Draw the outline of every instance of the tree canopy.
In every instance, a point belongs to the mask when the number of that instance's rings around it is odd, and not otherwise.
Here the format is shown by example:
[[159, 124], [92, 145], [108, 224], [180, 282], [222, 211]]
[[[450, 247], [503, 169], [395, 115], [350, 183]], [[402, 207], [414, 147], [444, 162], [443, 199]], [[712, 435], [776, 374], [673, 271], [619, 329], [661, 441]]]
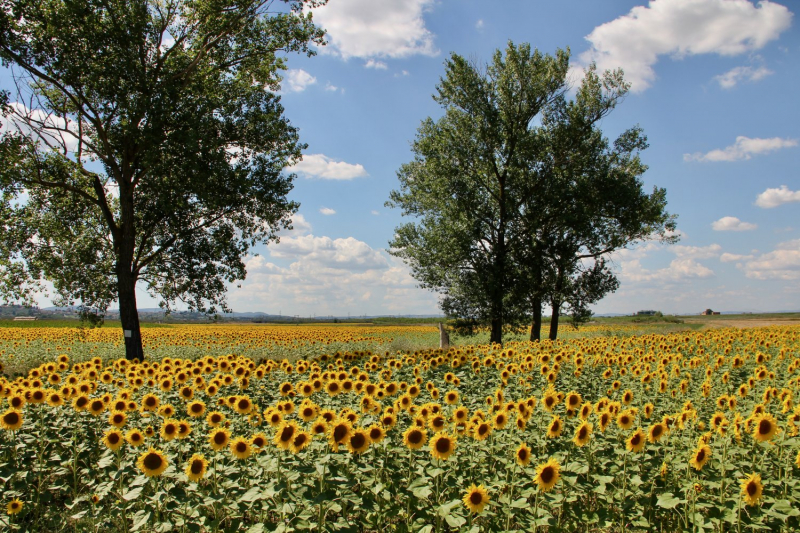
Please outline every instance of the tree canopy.
[[30, 301], [46, 280], [52, 283], [59, 304], [77, 304], [90, 315], [101, 315], [113, 300], [118, 300], [128, 357], [142, 357], [134, 286], [140, 281], [167, 308], [181, 300], [193, 309], [212, 313], [226, 309], [225, 284], [245, 278], [244, 256], [253, 245], [275, 240], [277, 231], [288, 226], [298, 205], [287, 198], [294, 176], [283, 170], [299, 160], [303, 147], [276, 94], [288, 53], [314, 54], [311, 44], [323, 45], [323, 34], [303, 7], [325, 3], [313, 0], [184, 1], [128, 0], [8, 0], [0, 17], [0, 59], [13, 71], [17, 89], [4, 106], [4, 120], [10, 125], [0, 141], [0, 209], [4, 222], [0, 229], [0, 291], [7, 300]]
[[443, 107], [443, 117], [423, 120], [412, 146], [415, 159], [398, 170], [400, 189], [392, 192], [388, 204], [415, 219], [398, 227], [390, 246], [395, 254], [405, 259], [421, 286], [442, 293], [441, 306], [448, 315], [491, 323], [491, 342], [502, 342], [502, 326], [532, 317], [540, 321], [543, 301], [552, 304], [551, 336], [557, 333], [558, 314], [565, 303], [576, 317], [585, 317], [588, 306], [619, 285], [606, 260], [608, 253], [644, 239], [657, 237], [670, 242], [667, 231], [674, 228], [674, 217], [666, 213], [666, 192], [658, 187], [647, 195], [639, 178], [646, 170], [638, 155], [648, 145], [640, 127], [628, 129], [611, 144], [597, 126], [629, 90], [620, 71], [599, 75], [590, 67], [573, 99], [567, 98], [569, 50], [558, 50], [554, 56], [510, 43], [503, 54], [499, 49], [488, 66], [479, 66], [453, 53], [433, 99]]

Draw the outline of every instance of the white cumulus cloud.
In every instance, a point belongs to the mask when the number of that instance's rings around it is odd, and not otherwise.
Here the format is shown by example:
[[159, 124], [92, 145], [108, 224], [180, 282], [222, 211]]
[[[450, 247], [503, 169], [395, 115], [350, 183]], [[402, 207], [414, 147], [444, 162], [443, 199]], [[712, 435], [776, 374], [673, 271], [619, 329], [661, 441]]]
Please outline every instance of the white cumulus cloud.
[[365, 68], [380, 70], [384, 70], [388, 69], [388, 65], [384, 62], [373, 59], [369, 59], [364, 63]]
[[596, 27], [586, 38], [592, 46], [578, 58], [580, 65], [585, 66], [594, 61], [601, 70], [623, 68], [627, 82], [632, 83], [632, 91], [639, 92], [646, 90], [656, 78], [654, 66], [662, 55], [679, 59], [690, 55], [711, 54], [734, 56], [760, 49], [790, 27], [793, 15], [786, 6], [766, 0], [754, 4], [747, 0], [651, 0], [648, 5], [634, 7], [628, 14]]
[[744, 263], [743, 269], [748, 278], [765, 280], [769, 279], [790, 280], [796, 280], [800, 279], [800, 239], [797, 239], [780, 243], [775, 250], [758, 256]]
[[755, 204], [760, 207], [765, 208], [773, 208], [786, 203], [796, 202], [800, 202], [800, 191], [792, 191], [785, 185], [783, 185], [779, 188], [769, 188], [758, 195]]
[[757, 81], [765, 77], [775, 73], [763, 66], [756, 68], [749, 66], [741, 66], [733, 68], [729, 71], [714, 78], [723, 89], [730, 89], [736, 86], [739, 82], [744, 80], [752, 82]]
[[322, 154], [304, 154], [302, 161], [287, 169], [291, 172], [296, 172], [304, 175], [308, 177], [337, 180], [349, 180], [360, 177], [365, 177], [369, 175], [361, 164], [352, 164], [341, 161], [337, 161]]
[[735, 254], [725, 252], [720, 257], [720, 261], [725, 263], [734, 262], [738, 262], [752, 259], [756, 256], [749, 254], [751, 255]]
[[307, 72], [301, 69], [289, 69], [285, 78], [285, 86], [284, 88], [285, 92], [302, 92], [309, 86], [317, 83], [317, 79]]
[[320, 213], [324, 215], [328, 216], [336, 214], [336, 212], [334, 209], [322, 206], [319, 210]]
[[365, 58], [375, 57], [402, 58], [418, 54], [432, 56], [437, 55], [438, 51], [434, 44], [434, 35], [426, 28], [423, 13], [434, 4], [434, 0], [337, 0], [313, 9], [314, 21], [327, 30], [328, 46], [322, 48], [322, 53], [335, 53], [345, 59], [352, 57]]
[[780, 149], [794, 147], [798, 145], [797, 139], [785, 139], [777, 137], [771, 138], [749, 138], [745, 136], [737, 136], [734, 144], [723, 149], [717, 149], [704, 154], [698, 152], [693, 154], [683, 154], [684, 161], [715, 162], [728, 162], [744, 160], [749, 160], [755, 155], [761, 155], [776, 151]]
[[667, 250], [673, 253], [675, 253], [678, 258], [701, 259], [715, 258], [719, 256], [722, 248], [717, 244], [712, 244], [707, 246], [694, 246], [678, 245], [668, 246]]
[[354, 270], [383, 269], [389, 267], [385, 258], [378, 250], [372, 249], [369, 245], [353, 237], [332, 239], [326, 236], [305, 235], [292, 238], [282, 239], [280, 243], [273, 244], [268, 247], [272, 257], [294, 259], [303, 258], [307, 262], [316, 262], [328, 268]]
[[756, 224], [744, 222], [736, 217], [726, 216], [712, 223], [712, 229], [716, 231], [746, 231], [753, 230], [757, 228]]

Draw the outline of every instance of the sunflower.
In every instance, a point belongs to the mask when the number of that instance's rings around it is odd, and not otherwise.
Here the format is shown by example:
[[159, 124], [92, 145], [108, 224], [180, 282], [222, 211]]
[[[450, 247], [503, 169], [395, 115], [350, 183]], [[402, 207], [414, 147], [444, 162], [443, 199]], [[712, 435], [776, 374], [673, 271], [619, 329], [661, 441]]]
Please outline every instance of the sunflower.
[[526, 443], [521, 443], [517, 449], [515, 453], [517, 463], [522, 466], [526, 466], [530, 463], [531, 459], [531, 449]]
[[761, 413], [754, 418], [754, 426], [752, 434], [754, 439], [760, 442], [770, 441], [778, 431], [778, 427], [777, 422], [771, 414], [765, 413]]
[[125, 437], [128, 443], [133, 446], [136, 447], [143, 445], [145, 441], [145, 435], [139, 429], [133, 428], [127, 432]]
[[338, 451], [339, 445], [346, 445], [346, 443], [349, 439], [352, 433], [352, 426], [348, 420], [343, 419], [329, 425], [329, 443], [334, 451]]
[[277, 428], [274, 438], [275, 445], [284, 450], [290, 450], [294, 437], [299, 429], [296, 423], [292, 421], [287, 422], [285, 421]]
[[457, 403], [459, 399], [459, 394], [456, 390], [451, 390], [446, 393], [444, 398], [446, 403], [449, 405], [453, 405]]
[[586, 421], [591, 414], [593, 410], [593, 406], [591, 402], [585, 402], [581, 407], [579, 413], [579, 417]]
[[249, 458], [252, 452], [252, 448], [249, 440], [243, 437], [237, 437], [232, 440], [229, 446], [230, 451], [233, 456], [241, 460]]
[[224, 414], [218, 411], [211, 411], [206, 417], [206, 422], [212, 427], [217, 427], [224, 423], [226, 418]]
[[593, 428], [592, 424], [584, 421], [581, 425], [576, 428], [575, 434], [572, 441], [576, 446], [581, 447], [588, 443], [591, 437], [592, 432]]
[[230, 438], [230, 430], [221, 427], [212, 429], [209, 433], [208, 438], [209, 443], [213, 450], [217, 451], [221, 450], [227, 446], [229, 442]]
[[207, 470], [208, 462], [202, 454], [194, 454], [188, 462], [186, 467], [185, 472], [189, 480], [197, 482], [205, 476]]
[[15, 430], [19, 429], [22, 425], [23, 421], [23, 417], [22, 412], [11, 408], [5, 411], [0, 419], [0, 426], [5, 430]]
[[150, 447], [148, 451], [141, 454], [137, 462], [137, 466], [142, 470], [147, 477], [158, 477], [165, 471], [169, 464], [169, 462], [165, 455], [160, 451]]
[[560, 466], [557, 460], [551, 457], [547, 462], [537, 466], [535, 481], [543, 492], [546, 492], [553, 488], [560, 478]]
[[160, 405], [160, 401], [159, 397], [154, 394], [150, 393], [143, 396], [141, 403], [143, 411], [156, 411]]
[[311, 434], [303, 430], [299, 430], [301, 431], [296, 432], [290, 449], [291, 449], [292, 453], [297, 453], [309, 446], [311, 442], [312, 438]]
[[346, 444], [349, 451], [353, 454], [362, 454], [367, 451], [371, 443], [368, 431], [359, 427], [353, 431]]
[[177, 436], [179, 439], [183, 439], [187, 437], [191, 434], [192, 427], [190, 423], [186, 420], [178, 421], [178, 431]]
[[309, 422], [317, 418], [318, 413], [318, 407], [315, 405], [310, 403], [301, 405], [298, 414], [301, 419], [306, 422]]
[[552, 418], [548, 428], [546, 436], [549, 438], [555, 438], [560, 436], [562, 432], [563, 428], [563, 423], [560, 417], [557, 415]]
[[742, 496], [744, 497], [745, 501], [748, 506], [755, 506], [760, 502], [763, 492], [763, 487], [760, 474], [751, 474], [748, 478], [741, 480]]
[[88, 410], [91, 414], [96, 416], [102, 413], [106, 408], [106, 403], [101, 399], [97, 398], [90, 401], [87, 407]]
[[634, 416], [629, 410], [625, 410], [620, 413], [617, 417], [617, 424], [621, 429], [626, 430], [630, 429], [633, 425], [634, 421]]
[[663, 436], [666, 432], [666, 428], [664, 424], [661, 423], [657, 423], [650, 426], [648, 430], [648, 441], [651, 443], [655, 443], [659, 441]]
[[691, 466], [697, 470], [701, 470], [708, 460], [711, 454], [711, 450], [709, 446], [705, 444], [701, 444], [694, 452], [692, 457], [689, 462]]
[[639, 427], [626, 441], [626, 448], [630, 451], [637, 453], [641, 452], [644, 448], [646, 443], [646, 439], [645, 435]]
[[249, 397], [245, 396], [238, 396], [233, 405], [233, 409], [239, 414], [249, 414], [253, 408], [253, 404]]
[[473, 432], [473, 439], [480, 441], [485, 440], [491, 433], [493, 428], [492, 425], [484, 421], [480, 421], [474, 425]]
[[455, 452], [456, 446], [456, 438], [445, 433], [437, 433], [430, 441], [429, 445], [431, 454], [435, 459], [446, 460]]
[[465, 494], [462, 500], [469, 511], [475, 514], [480, 514], [486, 505], [490, 500], [487, 489], [482, 485], [475, 486], [473, 483]]
[[187, 412], [189, 416], [193, 418], [197, 418], [201, 417], [205, 413], [206, 407], [205, 403], [199, 400], [195, 400], [190, 402], [187, 406]]
[[18, 513], [22, 510], [23, 506], [23, 502], [16, 498], [12, 500], [7, 504], [7, 515], [13, 515]]
[[508, 422], [508, 416], [504, 411], [500, 411], [495, 414], [493, 421], [495, 429], [501, 430], [505, 428], [505, 427]]
[[422, 448], [427, 441], [427, 433], [425, 429], [412, 426], [403, 433], [403, 442], [405, 446], [412, 450], [416, 450]]
[[160, 432], [161, 437], [166, 441], [171, 441], [177, 436], [178, 432], [178, 421], [173, 419], [166, 419], [162, 424]]
[[311, 433], [316, 436], [322, 436], [328, 433], [328, 425], [327, 421], [323, 418], [319, 417], [311, 426]]
[[127, 420], [127, 416], [124, 412], [118, 411], [113, 411], [109, 416], [109, 424], [117, 428], [122, 428], [125, 424]]
[[115, 428], [109, 430], [105, 433], [103, 438], [101, 442], [108, 448], [114, 451], [118, 450], [122, 446], [124, 442], [124, 438], [122, 432]]
[[268, 442], [268, 438], [266, 436], [263, 432], [259, 432], [252, 436], [250, 441], [256, 452], [261, 451], [266, 446]]
[[377, 424], [372, 424], [368, 429], [370, 439], [373, 444], [379, 443], [386, 437], [386, 433], [383, 427]]

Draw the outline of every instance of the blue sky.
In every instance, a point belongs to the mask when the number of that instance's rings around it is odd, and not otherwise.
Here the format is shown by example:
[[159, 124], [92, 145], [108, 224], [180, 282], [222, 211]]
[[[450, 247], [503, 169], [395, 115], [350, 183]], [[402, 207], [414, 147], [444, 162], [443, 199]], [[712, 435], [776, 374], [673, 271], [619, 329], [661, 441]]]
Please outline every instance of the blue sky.
[[[796, 102], [800, 78], [800, 43], [794, 3], [740, 0], [564, 1], [559, 2], [444, 0], [330, 0], [328, 6], [315, 10], [315, 20], [328, 30], [328, 44], [313, 58], [290, 56], [281, 92], [286, 113], [308, 146], [290, 197], [302, 204], [293, 231], [284, 234], [280, 243], [257, 249], [258, 255], [248, 259], [248, 278], [229, 292], [229, 303], [235, 311], [261, 311], [294, 315], [437, 314], [437, 296], [417, 288], [405, 265], [385, 252], [395, 227], [403, 221], [399, 212], [383, 207], [391, 190], [397, 187], [396, 170], [412, 158], [410, 144], [422, 119], [442, 113], [431, 97], [451, 52], [485, 63], [510, 40], [528, 43], [546, 54], [569, 46], [575, 77], [593, 59], [601, 69], [622, 67], [633, 90], [601, 126], [610, 138], [638, 122], [650, 140], [642, 158], [650, 168], [643, 178], [647, 188], [666, 187], [670, 213], [678, 214], [679, 245], [643, 244], [612, 256], [621, 287], [594, 307], [596, 313], [630, 313], [640, 309], [659, 309], [666, 313], [698, 312], [704, 309], [760, 311], [800, 308], [800, 107]], [[139, 293], [139, 307], [153, 306], [155, 301]]]

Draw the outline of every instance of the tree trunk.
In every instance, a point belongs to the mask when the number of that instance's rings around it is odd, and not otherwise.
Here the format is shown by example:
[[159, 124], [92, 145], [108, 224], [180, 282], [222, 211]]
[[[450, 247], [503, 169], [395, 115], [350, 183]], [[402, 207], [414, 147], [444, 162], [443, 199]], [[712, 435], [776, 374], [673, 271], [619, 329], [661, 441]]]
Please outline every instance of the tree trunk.
[[503, 322], [501, 318], [497, 318], [493, 317], [491, 321], [491, 330], [490, 343], [502, 344], [502, 328]]
[[533, 319], [530, 332], [530, 342], [536, 342], [540, 341], [541, 337], [542, 313], [542, 303], [540, 297], [533, 298]]
[[126, 358], [129, 360], [144, 360], [138, 313], [135, 292], [135, 286], [136, 280], [126, 268], [118, 268], [118, 293], [120, 316], [124, 337], [126, 352]]
[[556, 340], [558, 335], [559, 317], [560, 313], [561, 301], [556, 298], [554, 298], [552, 302], [552, 313], [550, 325], [549, 340]]

